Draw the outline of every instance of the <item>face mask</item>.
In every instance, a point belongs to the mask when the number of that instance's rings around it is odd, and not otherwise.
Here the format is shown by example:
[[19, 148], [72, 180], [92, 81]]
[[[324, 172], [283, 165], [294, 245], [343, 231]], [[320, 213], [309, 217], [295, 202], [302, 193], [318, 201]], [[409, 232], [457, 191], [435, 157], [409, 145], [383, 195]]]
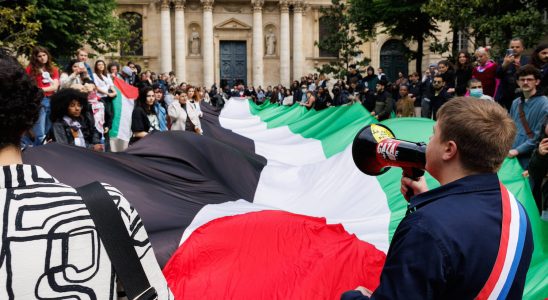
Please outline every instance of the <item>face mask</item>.
[[481, 88], [476, 88], [474, 89], [470, 89], [470, 95], [471, 97], [480, 98], [482, 95], [483, 97], [483, 89]]
[[306, 89], [301, 89], [301, 90], [304, 94], [306, 91]]

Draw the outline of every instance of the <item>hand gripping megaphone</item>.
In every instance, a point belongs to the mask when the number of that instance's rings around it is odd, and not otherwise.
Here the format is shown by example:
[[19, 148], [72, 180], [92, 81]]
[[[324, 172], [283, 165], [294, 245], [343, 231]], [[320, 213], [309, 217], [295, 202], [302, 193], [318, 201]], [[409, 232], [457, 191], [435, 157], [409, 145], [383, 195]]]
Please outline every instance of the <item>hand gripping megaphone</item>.
[[356, 165], [363, 173], [373, 176], [381, 175], [387, 171], [393, 166], [402, 168], [405, 176], [415, 180], [424, 174], [425, 162], [426, 144], [422, 142], [418, 143], [401, 140], [396, 139], [393, 132], [387, 127], [381, 124], [371, 124], [360, 130], [354, 139], [352, 147], [352, 151], [353, 159]]

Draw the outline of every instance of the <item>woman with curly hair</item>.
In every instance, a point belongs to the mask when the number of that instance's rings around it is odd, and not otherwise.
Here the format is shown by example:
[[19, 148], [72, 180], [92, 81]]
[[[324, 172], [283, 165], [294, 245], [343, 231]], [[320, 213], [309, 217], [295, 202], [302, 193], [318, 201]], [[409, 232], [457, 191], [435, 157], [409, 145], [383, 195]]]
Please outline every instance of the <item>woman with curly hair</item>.
[[41, 101], [44, 96], [43, 90], [38, 87], [35, 81], [21, 66], [14, 58], [10, 56], [7, 50], [0, 48], [0, 111], [3, 115], [0, 119], [0, 153], [5, 152], [21, 155], [21, 148], [24, 148], [27, 144], [21, 144], [22, 136], [31, 129], [38, 119], [41, 106]]
[[49, 122], [50, 108], [50, 98], [57, 90], [59, 86], [59, 71], [53, 64], [49, 51], [45, 47], [37, 46], [33, 48], [30, 59], [30, 64], [26, 67], [26, 72], [34, 78], [38, 87], [42, 89], [44, 96], [41, 102], [42, 107], [41, 108], [39, 118], [32, 130], [34, 135], [34, 145], [39, 145], [43, 143], [47, 133], [51, 127], [51, 123]]
[[52, 103], [51, 120], [53, 124], [49, 136], [54, 142], [92, 149], [96, 151], [103, 151], [100, 138], [100, 134], [95, 127], [93, 116], [89, 113], [88, 100], [88, 94], [84, 92], [71, 88], [65, 88], [52, 96]]

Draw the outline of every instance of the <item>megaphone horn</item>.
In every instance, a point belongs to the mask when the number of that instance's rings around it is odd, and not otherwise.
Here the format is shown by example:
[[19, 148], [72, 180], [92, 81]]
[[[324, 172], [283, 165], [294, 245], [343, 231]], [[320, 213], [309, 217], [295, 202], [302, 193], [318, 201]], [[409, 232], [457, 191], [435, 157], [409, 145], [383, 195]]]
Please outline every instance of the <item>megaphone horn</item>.
[[353, 142], [352, 151], [353, 159], [357, 167], [364, 173], [368, 175], [375, 176], [382, 174], [389, 170], [391, 166], [401, 167], [404, 171], [404, 175], [413, 179], [416, 179], [424, 174], [425, 162], [426, 144], [421, 142], [419, 143], [396, 139], [393, 132], [387, 126], [380, 124], [372, 124], [363, 128], [356, 136]]

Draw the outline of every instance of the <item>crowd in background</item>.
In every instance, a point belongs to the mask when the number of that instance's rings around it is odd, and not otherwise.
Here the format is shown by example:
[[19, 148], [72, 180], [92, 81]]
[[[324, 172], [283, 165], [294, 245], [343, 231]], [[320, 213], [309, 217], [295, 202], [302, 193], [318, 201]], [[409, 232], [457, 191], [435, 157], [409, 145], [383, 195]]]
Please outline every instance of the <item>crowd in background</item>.
[[[398, 77], [389, 81], [382, 68], [367, 67], [363, 72], [355, 65], [351, 65], [345, 80], [333, 80], [322, 74], [309, 74], [293, 81], [288, 88], [282, 85], [262, 87], [246, 86], [241, 81], [231, 86], [213, 87], [195, 86], [178, 80], [173, 72], [158, 74], [149, 70], [142, 70], [140, 66], [130, 61], [124, 67], [115, 61], [107, 63], [103, 60], [96, 60], [92, 65], [88, 60], [88, 52], [83, 49], [78, 49], [75, 59], [71, 60], [64, 70], [60, 70], [55, 66], [47, 49], [39, 46], [34, 48], [26, 70], [35, 80], [44, 93], [39, 120], [30, 131], [25, 134], [22, 142], [23, 147], [34, 146], [54, 141], [61, 143], [90, 148], [97, 151], [123, 151], [130, 144], [155, 131], [188, 130], [199, 134], [203, 133], [200, 120], [203, 114], [199, 105], [202, 101], [220, 109], [231, 97], [247, 97], [259, 104], [266, 102], [284, 106], [298, 105], [317, 110], [344, 105], [362, 105], [372, 117], [380, 121], [393, 117], [419, 117], [436, 119], [436, 113], [443, 104], [455, 97], [468, 96], [497, 102], [508, 110], [518, 128], [518, 135], [514, 146], [508, 156], [518, 158], [523, 168], [527, 170], [531, 156], [545, 136], [546, 117], [548, 109], [548, 98], [544, 97], [548, 91], [548, 45], [539, 45], [528, 59], [524, 54], [524, 44], [520, 38], [511, 39], [505, 56], [497, 63], [491, 57], [491, 50], [487, 47], [479, 47], [472, 56], [466, 51], [459, 51], [454, 64], [449, 60], [443, 60], [431, 65], [422, 75], [415, 72], [408, 75], [398, 71]], [[117, 95], [114, 83], [116, 79], [139, 89], [139, 94], [134, 107], [131, 120], [131, 138], [129, 142], [109, 135], [114, 117], [113, 100]]]

